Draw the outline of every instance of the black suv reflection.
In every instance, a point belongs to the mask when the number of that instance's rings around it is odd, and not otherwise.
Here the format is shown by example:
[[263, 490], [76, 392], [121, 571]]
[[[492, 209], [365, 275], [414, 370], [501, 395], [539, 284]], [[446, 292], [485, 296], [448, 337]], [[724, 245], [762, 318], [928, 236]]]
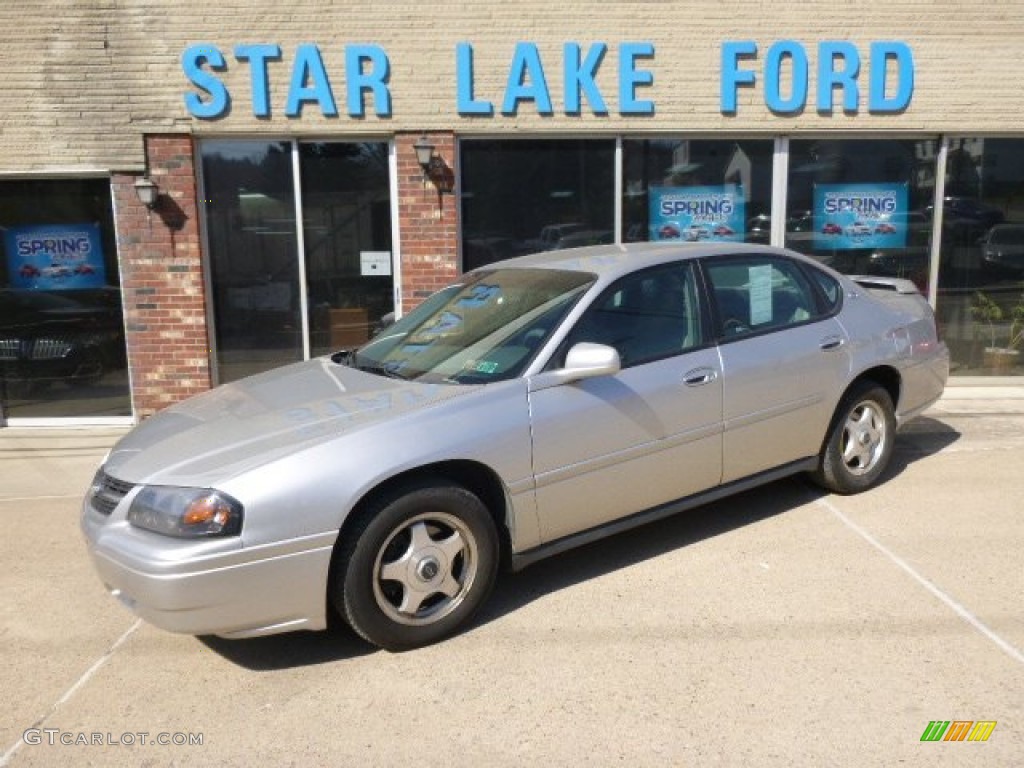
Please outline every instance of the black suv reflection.
[[126, 368], [125, 343], [119, 293], [115, 288], [58, 293], [0, 290], [0, 374], [8, 395], [40, 389], [52, 382], [62, 381], [72, 385], [98, 383], [108, 371]]

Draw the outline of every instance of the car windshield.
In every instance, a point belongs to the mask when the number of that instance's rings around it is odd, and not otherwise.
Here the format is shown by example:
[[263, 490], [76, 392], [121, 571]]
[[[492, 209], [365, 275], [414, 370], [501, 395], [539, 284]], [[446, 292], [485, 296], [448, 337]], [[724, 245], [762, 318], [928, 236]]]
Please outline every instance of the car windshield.
[[520, 375], [569, 311], [595, 279], [593, 274], [545, 269], [499, 269], [478, 271], [465, 275], [462, 281], [430, 297], [409, 314], [349, 356], [345, 362], [359, 369], [391, 377], [428, 382], [475, 384], [509, 379]]

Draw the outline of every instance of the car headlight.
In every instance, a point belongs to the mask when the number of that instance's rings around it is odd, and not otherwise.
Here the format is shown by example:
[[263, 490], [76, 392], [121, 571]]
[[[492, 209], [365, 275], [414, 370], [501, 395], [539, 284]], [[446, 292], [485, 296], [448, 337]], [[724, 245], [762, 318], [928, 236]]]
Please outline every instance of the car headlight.
[[237, 535], [241, 531], [243, 516], [243, 507], [238, 501], [223, 493], [209, 489], [156, 486], [146, 486], [134, 497], [126, 517], [131, 524], [141, 528], [166, 535], [181, 538], [202, 538]]

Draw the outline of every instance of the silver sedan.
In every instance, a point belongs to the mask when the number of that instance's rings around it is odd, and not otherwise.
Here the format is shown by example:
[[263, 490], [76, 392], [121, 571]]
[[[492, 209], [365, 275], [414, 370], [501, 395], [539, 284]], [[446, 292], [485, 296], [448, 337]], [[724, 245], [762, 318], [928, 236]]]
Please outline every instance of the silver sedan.
[[794, 252], [755, 245], [658, 243], [586, 248], [522, 257], [467, 273], [362, 347], [286, 367], [217, 388], [152, 416], [119, 442], [100, 468], [84, 502], [81, 524], [96, 568], [108, 590], [142, 618], [169, 631], [239, 637], [326, 627], [330, 612], [338, 614], [369, 642], [394, 650], [423, 646], [449, 635], [465, 624], [490, 593], [501, 563], [517, 568], [570, 547], [792, 474], [807, 473], [833, 493], [855, 493], [873, 486], [885, 471], [898, 427], [937, 400], [946, 382], [949, 360], [928, 305], [907, 280], [844, 277]]

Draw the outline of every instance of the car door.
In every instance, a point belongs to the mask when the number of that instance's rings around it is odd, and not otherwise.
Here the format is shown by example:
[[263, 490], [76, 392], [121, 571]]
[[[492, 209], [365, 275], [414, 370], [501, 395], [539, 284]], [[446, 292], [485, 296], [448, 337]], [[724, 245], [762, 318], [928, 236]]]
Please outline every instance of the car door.
[[559, 366], [570, 346], [583, 340], [615, 346], [623, 366], [619, 374], [554, 385], [544, 372], [530, 381], [530, 403], [537, 507], [543, 541], [548, 542], [713, 487], [720, 481], [722, 385], [718, 352], [706, 331], [710, 321], [701, 305], [694, 265], [683, 262], [641, 271], [618, 280], [595, 301], [568, 336], [549, 368]]
[[722, 364], [723, 392], [723, 482], [729, 482], [818, 454], [838, 396], [850, 371], [847, 334], [834, 317], [836, 306], [830, 305], [795, 260], [767, 253], [762, 255], [708, 259], [702, 263], [714, 299], [716, 328]]

